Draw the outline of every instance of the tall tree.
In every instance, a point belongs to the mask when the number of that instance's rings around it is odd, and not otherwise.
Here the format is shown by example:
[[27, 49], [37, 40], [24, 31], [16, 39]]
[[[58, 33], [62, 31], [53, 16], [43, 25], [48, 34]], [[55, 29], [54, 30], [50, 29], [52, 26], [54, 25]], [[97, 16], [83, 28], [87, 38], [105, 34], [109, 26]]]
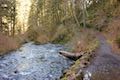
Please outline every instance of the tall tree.
[[0, 13], [1, 11], [0, 16], [0, 26], [1, 32], [5, 33], [6, 34], [11, 35], [15, 33], [15, 20], [16, 12], [15, 14], [16, 10], [15, 7], [16, 7], [15, 3], [16, 5], [15, 0], [1, 0], [0, 3]]

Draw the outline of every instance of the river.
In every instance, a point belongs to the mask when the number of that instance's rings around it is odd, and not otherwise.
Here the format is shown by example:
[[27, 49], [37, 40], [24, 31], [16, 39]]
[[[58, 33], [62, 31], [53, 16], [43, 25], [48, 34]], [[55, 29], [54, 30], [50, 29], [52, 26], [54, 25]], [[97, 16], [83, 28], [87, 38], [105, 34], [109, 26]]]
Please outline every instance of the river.
[[11, 52], [8, 54], [0, 57], [0, 80], [59, 80], [60, 77], [63, 73], [63, 71], [70, 67], [70, 65], [74, 62], [64, 57], [57, 52], [64, 49], [64, 46], [57, 44], [48, 44], [40, 45], [36, 45], [31, 42], [26, 44], [25, 44], [19, 49], [15, 51]]

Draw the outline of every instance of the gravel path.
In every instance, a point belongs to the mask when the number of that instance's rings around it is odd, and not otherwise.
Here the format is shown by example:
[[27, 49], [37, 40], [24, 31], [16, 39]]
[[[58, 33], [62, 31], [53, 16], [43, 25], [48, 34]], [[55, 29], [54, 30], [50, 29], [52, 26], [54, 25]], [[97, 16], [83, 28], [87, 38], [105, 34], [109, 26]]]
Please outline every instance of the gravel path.
[[98, 35], [98, 39], [100, 40], [100, 47], [97, 51], [96, 53], [97, 55], [93, 60], [89, 66], [90, 67], [86, 68], [85, 73], [84, 80], [120, 80], [120, 56], [115, 54], [115, 53], [112, 52], [111, 46], [107, 43], [105, 38], [101, 35]]

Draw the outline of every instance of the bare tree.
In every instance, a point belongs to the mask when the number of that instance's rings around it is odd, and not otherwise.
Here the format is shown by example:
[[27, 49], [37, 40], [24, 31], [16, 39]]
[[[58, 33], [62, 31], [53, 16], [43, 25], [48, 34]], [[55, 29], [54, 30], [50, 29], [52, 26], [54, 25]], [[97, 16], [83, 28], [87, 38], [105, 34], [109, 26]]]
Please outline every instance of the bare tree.
[[75, 5], [75, 0], [71, 0], [72, 5], [73, 15], [78, 26], [80, 26], [79, 20], [78, 19], [76, 15], [75, 7], [76, 3]]
[[82, 0], [82, 6], [83, 18], [83, 26], [85, 29], [86, 25], [86, 0]]

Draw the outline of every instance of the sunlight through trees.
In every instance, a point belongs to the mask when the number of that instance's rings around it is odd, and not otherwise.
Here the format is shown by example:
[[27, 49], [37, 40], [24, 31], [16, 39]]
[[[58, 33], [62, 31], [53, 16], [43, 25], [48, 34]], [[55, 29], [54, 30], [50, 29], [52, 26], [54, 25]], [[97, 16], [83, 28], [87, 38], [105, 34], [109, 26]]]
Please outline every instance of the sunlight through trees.
[[28, 27], [28, 19], [31, 5], [31, 0], [17, 0], [17, 5], [16, 3], [17, 7], [16, 5], [17, 9], [17, 24], [19, 31], [18, 32], [22, 33], [26, 31]]

